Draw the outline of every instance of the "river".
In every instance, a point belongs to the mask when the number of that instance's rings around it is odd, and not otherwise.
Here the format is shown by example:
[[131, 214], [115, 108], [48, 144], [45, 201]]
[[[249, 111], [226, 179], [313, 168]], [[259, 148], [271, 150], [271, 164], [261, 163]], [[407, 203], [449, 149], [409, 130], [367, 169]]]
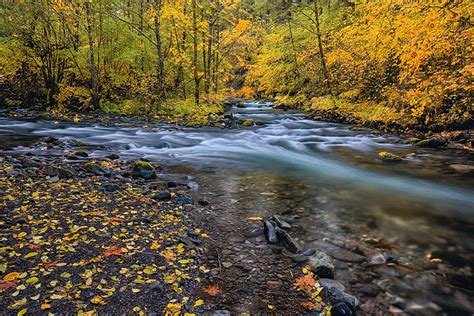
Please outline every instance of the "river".
[[[82, 123], [56, 123], [49, 121], [20, 121], [8, 118], [0, 118], [0, 141], [4, 147], [12, 147], [17, 154], [32, 151], [25, 141], [47, 136], [80, 140], [93, 146], [92, 157], [100, 157], [115, 152], [125, 159], [145, 158], [193, 175], [209, 194], [225, 196], [232, 204], [229, 209], [248, 210], [248, 216], [265, 216], [273, 214], [296, 215], [300, 220], [296, 238], [307, 247], [317, 246], [319, 238], [345, 239], [354, 240], [373, 239], [393, 245], [400, 261], [415, 263], [426, 261], [433, 252], [446, 263], [450, 271], [472, 268], [474, 208], [474, 181], [472, 170], [474, 163], [472, 155], [463, 151], [447, 149], [443, 150], [419, 148], [405, 143], [399, 137], [356, 128], [350, 126], [307, 119], [303, 113], [273, 109], [271, 103], [259, 102], [245, 102], [246, 108], [234, 108], [230, 111], [239, 119], [253, 119], [258, 125], [236, 129], [202, 128], [182, 128], [167, 126], [141, 128], [133, 127], [93, 125]], [[388, 151], [407, 158], [403, 162], [389, 163], [380, 161], [376, 155], [381, 151]], [[462, 282], [446, 280], [452, 287], [472, 280], [471, 272], [462, 273]], [[471, 290], [468, 284], [460, 285], [462, 291]], [[40, 155], [47, 153], [35, 151]]]

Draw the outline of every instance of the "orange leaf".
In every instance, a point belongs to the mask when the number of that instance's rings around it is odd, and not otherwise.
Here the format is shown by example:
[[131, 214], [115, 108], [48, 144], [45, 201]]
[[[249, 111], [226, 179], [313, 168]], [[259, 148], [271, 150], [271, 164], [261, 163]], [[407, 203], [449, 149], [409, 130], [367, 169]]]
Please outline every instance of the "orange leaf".
[[42, 267], [47, 270], [52, 270], [58, 267], [58, 262], [54, 261], [56, 262], [50, 262], [44, 263], [43, 262]]
[[221, 291], [219, 286], [217, 285], [210, 285], [203, 290], [203, 291], [209, 295], [211, 296], [215, 296], [219, 294]]
[[10, 273], [9, 273], [3, 277], [3, 280], [8, 281], [14, 281], [19, 277], [20, 273], [18, 272], [12, 272]]
[[106, 249], [105, 248], [103, 252], [105, 256], [114, 256], [112, 255], [120, 256], [124, 256], [123, 249], [117, 246], [113, 246], [111, 247]]
[[319, 309], [323, 308], [322, 307], [322, 304], [316, 304], [310, 301], [306, 301], [301, 304], [304, 308], [308, 310], [312, 310], [316, 308]]
[[308, 291], [309, 292], [312, 290], [316, 283], [314, 279], [311, 275], [310, 276], [309, 274], [302, 277], [296, 279], [294, 283], [294, 287], [299, 289]]

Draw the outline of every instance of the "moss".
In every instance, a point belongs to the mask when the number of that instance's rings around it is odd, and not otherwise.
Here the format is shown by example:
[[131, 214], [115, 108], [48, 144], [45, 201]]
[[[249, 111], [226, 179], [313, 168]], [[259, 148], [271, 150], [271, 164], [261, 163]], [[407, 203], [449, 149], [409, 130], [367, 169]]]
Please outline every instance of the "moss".
[[75, 151], [74, 154], [75, 156], [84, 157], [88, 157], [88, 153], [86, 151], [80, 150], [79, 151]]
[[134, 163], [134, 167], [137, 167], [142, 169], [151, 170], [155, 170], [155, 169], [150, 163], [143, 161], [138, 161]]
[[396, 162], [404, 160], [401, 157], [389, 152], [379, 152], [378, 155], [380, 160], [387, 162]]
[[252, 126], [254, 125], [254, 121], [250, 119], [246, 119], [242, 124], [242, 126], [243, 126], [247, 127]]

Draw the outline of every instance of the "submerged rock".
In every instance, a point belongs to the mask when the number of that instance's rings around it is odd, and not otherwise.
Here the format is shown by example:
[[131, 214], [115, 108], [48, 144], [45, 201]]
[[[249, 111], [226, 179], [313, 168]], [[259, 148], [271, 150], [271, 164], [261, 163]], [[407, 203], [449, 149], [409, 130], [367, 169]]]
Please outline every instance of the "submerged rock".
[[313, 255], [309, 257], [309, 262], [311, 269], [315, 274], [321, 278], [333, 279], [335, 274], [335, 265], [333, 259], [326, 254], [322, 252], [318, 252]]
[[302, 250], [298, 243], [284, 230], [276, 226], [275, 231], [276, 229], [276, 234], [278, 238], [283, 244], [287, 250], [293, 253], [298, 253], [302, 251]]
[[75, 156], [80, 157], [87, 157], [89, 156], [87, 152], [82, 150], [78, 150], [80, 151], [75, 151], [74, 154]]
[[242, 126], [247, 127], [253, 126], [254, 125], [254, 121], [250, 119], [247, 119], [243, 121]]
[[156, 179], [157, 175], [156, 174], [155, 169], [150, 163], [143, 161], [138, 161], [133, 164], [132, 171], [132, 176], [135, 177], [143, 178], [148, 180], [151, 179]]
[[435, 138], [425, 139], [427, 140], [422, 140], [416, 143], [416, 145], [422, 147], [435, 148], [443, 146], [447, 144], [448, 141], [449, 140], [443, 137], [433, 137]]
[[378, 155], [379, 159], [386, 162], [398, 162], [404, 160], [401, 157], [389, 152], [379, 152]]
[[332, 315], [336, 315], [345, 316], [352, 315], [357, 311], [358, 300], [353, 296], [344, 292], [344, 291], [335, 286], [331, 286], [331, 284], [327, 284], [327, 285], [323, 290], [323, 295], [325, 302], [329, 303], [332, 307], [331, 312]]
[[280, 228], [285, 229], [290, 229], [291, 227], [292, 226], [285, 221], [278, 215], [274, 215], [271, 218]]
[[169, 191], [167, 189], [156, 194], [153, 198], [156, 200], [160, 201], [167, 200], [171, 198], [171, 195]]
[[267, 220], [266, 219], [263, 223], [264, 230], [264, 234], [268, 242], [272, 244], [278, 243], [278, 239], [276, 233], [274, 225], [269, 221]]

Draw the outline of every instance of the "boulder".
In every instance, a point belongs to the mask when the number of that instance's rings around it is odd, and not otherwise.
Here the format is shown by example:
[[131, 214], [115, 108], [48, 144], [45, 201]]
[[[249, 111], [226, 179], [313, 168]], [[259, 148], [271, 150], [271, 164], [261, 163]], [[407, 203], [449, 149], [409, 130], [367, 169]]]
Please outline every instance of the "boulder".
[[167, 189], [156, 194], [153, 198], [156, 200], [160, 201], [167, 200], [171, 198], [171, 195], [169, 191]]
[[275, 229], [277, 237], [283, 244], [287, 250], [293, 253], [300, 253], [302, 250], [298, 243], [284, 230], [277, 226]]
[[416, 145], [421, 147], [436, 148], [446, 145], [448, 141], [449, 140], [443, 137], [435, 137], [433, 138], [422, 140], [416, 143]]
[[102, 176], [102, 175], [106, 174], [106, 172], [101, 166], [94, 162], [89, 162], [84, 165], [84, 166], [86, 170], [96, 175]]
[[322, 252], [316, 252], [315, 254], [309, 257], [309, 262], [311, 269], [318, 277], [323, 278], [333, 279], [335, 274], [335, 266], [334, 262], [332, 258], [326, 254]]
[[271, 222], [267, 220], [266, 219], [263, 223], [264, 230], [264, 234], [268, 242], [272, 244], [278, 243], [278, 240], [275, 229], [275, 225]]
[[155, 169], [150, 163], [142, 161], [138, 161], [133, 164], [133, 165], [131, 173], [133, 177], [147, 179], [147, 180], [152, 179], [156, 179], [157, 175], [156, 174]]

